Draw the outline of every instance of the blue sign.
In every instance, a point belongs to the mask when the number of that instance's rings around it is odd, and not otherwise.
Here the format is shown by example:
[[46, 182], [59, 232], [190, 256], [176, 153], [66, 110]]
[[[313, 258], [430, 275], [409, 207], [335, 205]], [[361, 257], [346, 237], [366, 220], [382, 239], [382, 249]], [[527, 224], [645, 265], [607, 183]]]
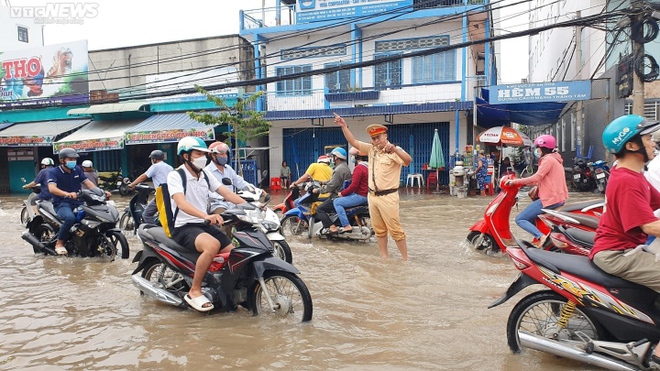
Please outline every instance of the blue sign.
[[296, 16], [296, 23], [304, 23], [352, 17], [357, 17], [377, 14], [398, 9], [402, 11], [408, 11], [412, 10], [413, 0], [299, 0], [297, 3]]
[[552, 102], [566, 101], [587, 100], [591, 98], [591, 81], [587, 80], [585, 81], [571, 81], [553, 82], [533, 83], [502, 85], [497, 85], [489, 87], [489, 101], [490, 105], [517, 103]]

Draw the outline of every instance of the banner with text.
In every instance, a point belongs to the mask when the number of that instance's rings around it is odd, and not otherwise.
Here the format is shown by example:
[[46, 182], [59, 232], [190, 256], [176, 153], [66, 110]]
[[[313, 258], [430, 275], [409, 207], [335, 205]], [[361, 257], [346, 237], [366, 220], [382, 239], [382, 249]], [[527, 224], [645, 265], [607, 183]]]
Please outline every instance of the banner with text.
[[28, 107], [43, 105], [79, 104], [89, 103], [88, 60], [87, 40], [13, 51], [0, 51], [0, 108]]
[[7, 137], [0, 137], [0, 146], [17, 147], [22, 147], [45, 146], [51, 146], [52, 144], [53, 137], [49, 136], [11, 136]]
[[495, 85], [489, 87], [489, 101], [490, 105], [517, 103], [552, 102], [586, 100], [591, 99], [591, 81], [588, 80], [584, 81], [571, 81], [553, 82]]
[[58, 153], [63, 148], [72, 148], [79, 152], [101, 151], [122, 149], [124, 146], [124, 137], [116, 137], [114, 138], [90, 139], [66, 142], [57, 142], [53, 144], [53, 152]]
[[214, 130], [212, 126], [207, 127], [203, 127], [183, 129], [174, 129], [158, 131], [127, 132], [125, 136], [125, 144], [130, 145], [138, 144], [159, 143], [177, 142], [182, 138], [188, 136], [198, 137], [205, 141], [211, 141], [215, 140]]
[[378, 14], [399, 9], [408, 12], [412, 10], [413, 0], [298, 0], [296, 4], [296, 19], [297, 23], [303, 23], [347, 18], [348, 17], [357, 17]]

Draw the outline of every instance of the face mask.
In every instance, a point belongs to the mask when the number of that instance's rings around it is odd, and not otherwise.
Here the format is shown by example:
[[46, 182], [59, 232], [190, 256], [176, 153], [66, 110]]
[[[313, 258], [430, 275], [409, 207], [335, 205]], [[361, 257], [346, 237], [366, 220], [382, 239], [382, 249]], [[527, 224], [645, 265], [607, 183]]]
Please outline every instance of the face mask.
[[538, 159], [541, 157], [541, 151], [539, 149], [535, 149], [537, 150], [534, 150], [534, 157]]
[[356, 162], [355, 157], [352, 157], [351, 160], [351, 161], [354, 165]]
[[69, 169], [74, 169], [76, 166], [77, 162], [75, 161], [67, 161], [66, 163], [66, 167]]
[[206, 156], [202, 156], [193, 160], [192, 163], [196, 168], [201, 170], [202, 169], [206, 166], [207, 160]]
[[221, 166], [227, 165], [228, 157], [215, 156], [214, 159], [217, 164]]

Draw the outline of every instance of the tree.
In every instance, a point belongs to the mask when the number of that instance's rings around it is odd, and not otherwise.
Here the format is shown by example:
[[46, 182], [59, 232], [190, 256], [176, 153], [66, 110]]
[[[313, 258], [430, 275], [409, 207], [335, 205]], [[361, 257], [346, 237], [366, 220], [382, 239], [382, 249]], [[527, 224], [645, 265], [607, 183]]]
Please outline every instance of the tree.
[[237, 160], [238, 173], [242, 176], [242, 167], [240, 163], [240, 143], [263, 136], [268, 134], [271, 124], [263, 118], [263, 113], [248, 109], [263, 95], [263, 91], [257, 93], [249, 96], [245, 99], [239, 98], [233, 107], [229, 107], [224, 100], [209, 93], [200, 86], [195, 85], [196, 90], [200, 93], [206, 96], [207, 100], [213, 103], [222, 110], [219, 115], [213, 115], [209, 113], [202, 113], [188, 112], [189, 117], [199, 122], [207, 125], [230, 124], [230, 131], [223, 133], [228, 138], [234, 137], [236, 149], [235, 155]]

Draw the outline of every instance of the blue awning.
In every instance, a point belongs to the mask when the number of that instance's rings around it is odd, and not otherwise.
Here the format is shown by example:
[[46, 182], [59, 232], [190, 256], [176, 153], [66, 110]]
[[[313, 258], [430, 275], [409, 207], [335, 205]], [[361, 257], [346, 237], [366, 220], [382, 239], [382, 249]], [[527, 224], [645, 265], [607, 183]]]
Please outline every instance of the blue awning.
[[[214, 126], [206, 125], [190, 118], [187, 113], [170, 113], [166, 114], [158, 114], [150, 117], [125, 132], [125, 144], [130, 145], [139, 144], [177, 142], [180, 139], [187, 136], [196, 136], [208, 141], [215, 139]], [[205, 112], [214, 115], [219, 115], [219, 112]]]
[[6, 123], [0, 123], [0, 130], [4, 129], [14, 124], [12, 123], [4, 122]]
[[567, 103], [553, 102], [523, 103], [490, 105], [487, 100], [488, 98], [488, 90], [482, 88], [482, 95], [486, 99], [477, 98], [477, 110], [478, 108], [477, 122], [478, 126], [489, 128], [497, 126], [510, 126], [511, 122], [529, 126], [539, 126], [553, 124], [557, 122]]

